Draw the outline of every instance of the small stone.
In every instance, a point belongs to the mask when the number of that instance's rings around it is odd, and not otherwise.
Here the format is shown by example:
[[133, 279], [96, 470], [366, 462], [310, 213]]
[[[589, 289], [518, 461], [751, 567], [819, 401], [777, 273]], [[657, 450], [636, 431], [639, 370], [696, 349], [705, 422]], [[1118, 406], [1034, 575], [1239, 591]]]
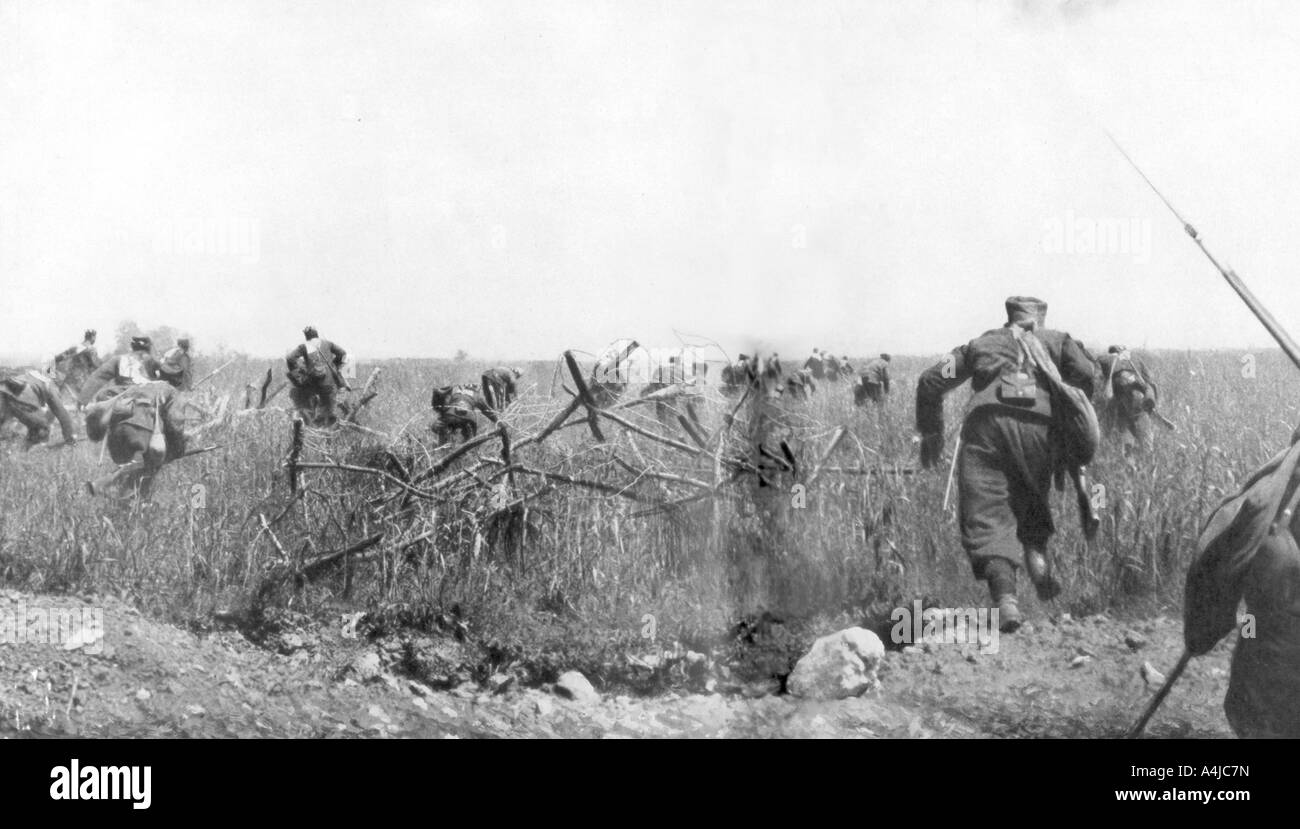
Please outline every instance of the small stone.
[[365, 682], [378, 678], [381, 671], [381, 662], [378, 654], [373, 652], [366, 652], [353, 660], [350, 667], [360, 681]]
[[1132, 651], [1137, 651], [1147, 646], [1149, 640], [1134, 631], [1128, 631], [1125, 635], [1123, 640], [1126, 646]]
[[594, 703], [600, 701], [600, 695], [582, 673], [577, 671], [568, 671], [560, 676], [554, 689], [557, 695], [583, 703]]
[[148, 701], [152, 695], [148, 689], [140, 688], [135, 695], [136, 700], [141, 702]]

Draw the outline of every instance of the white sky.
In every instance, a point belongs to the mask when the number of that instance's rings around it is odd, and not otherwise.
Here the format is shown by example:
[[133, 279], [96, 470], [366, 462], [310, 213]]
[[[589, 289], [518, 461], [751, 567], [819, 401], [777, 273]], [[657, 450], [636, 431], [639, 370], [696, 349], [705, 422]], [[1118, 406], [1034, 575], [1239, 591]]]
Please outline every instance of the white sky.
[[[95, 326], [105, 340], [122, 318], [191, 331], [197, 344], [272, 354], [291, 347], [308, 321], [362, 358], [392, 356], [551, 357], [567, 346], [594, 351], [620, 336], [670, 346], [674, 330], [717, 339], [734, 353], [757, 335], [784, 354], [802, 355], [815, 345], [843, 352], [938, 353], [1001, 323], [1004, 296], [1029, 292], [1049, 301], [1049, 322], [1093, 346], [1250, 347], [1272, 343], [1103, 134], [1107, 127], [1283, 322], [1300, 333], [1300, 293], [1287, 289], [1300, 255], [1300, 6], [1278, 2], [656, 2], [206, 2], [0, 2], [0, 353], [53, 353]], [[1052, 221], [1134, 221], [1151, 243], [1111, 253], [1049, 248]]]

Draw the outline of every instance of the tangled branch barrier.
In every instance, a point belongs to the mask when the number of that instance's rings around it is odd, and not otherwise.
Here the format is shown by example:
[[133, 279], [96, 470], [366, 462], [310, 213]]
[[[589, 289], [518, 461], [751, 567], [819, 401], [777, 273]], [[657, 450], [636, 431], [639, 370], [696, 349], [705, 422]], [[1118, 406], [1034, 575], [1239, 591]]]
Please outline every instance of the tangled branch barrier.
[[[570, 606], [583, 588], [600, 589], [606, 579], [651, 592], [687, 572], [712, 576], [735, 603], [785, 601], [770, 590], [775, 560], [805, 561], [809, 549], [790, 549], [808, 529], [839, 540], [821, 545], [858, 556], [868, 527], [852, 518], [850, 500], [872, 504], [872, 493], [905, 478], [912, 469], [883, 463], [841, 424], [828, 430], [798, 403], [784, 404], [743, 389], [729, 396], [715, 386], [679, 383], [638, 396], [599, 385], [571, 350], [562, 355], [563, 380], [555, 398], [525, 393], [503, 412], [494, 429], [460, 444], [431, 447], [413, 437], [355, 442], [349, 423], [338, 433], [319, 432], [293, 419], [284, 463], [292, 510], [329, 503], [325, 516], [302, 517], [305, 528], [328, 522], [354, 531], [336, 535], [333, 547], [270, 572], [258, 595], [267, 596], [275, 584], [326, 574], [335, 562], [352, 573], [361, 562], [378, 566], [386, 597], [395, 595], [398, 573], [438, 573], [426, 583], [440, 593], [474, 569], [498, 572], [499, 584], [534, 575], [547, 580], [546, 591]], [[828, 495], [810, 512], [807, 488], [821, 485]], [[890, 552], [876, 545], [870, 570], [883, 570]], [[857, 463], [829, 464], [837, 452], [857, 454]], [[842, 561], [823, 576], [838, 581], [846, 569]], [[856, 488], [820, 482], [834, 478], [859, 481]]]

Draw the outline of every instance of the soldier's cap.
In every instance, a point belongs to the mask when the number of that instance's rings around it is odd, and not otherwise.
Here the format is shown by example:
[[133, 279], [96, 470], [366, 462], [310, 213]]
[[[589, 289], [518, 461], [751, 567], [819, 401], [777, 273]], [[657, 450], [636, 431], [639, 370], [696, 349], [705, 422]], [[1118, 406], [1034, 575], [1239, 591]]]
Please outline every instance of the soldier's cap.
[[130, 345], [131, 349], [139, 351], [148, 350], [152, 347], [152, 342], [150, 337], [146, 336], [137, 336], [131, 338]]
[[183, 348], [187, 348], [190, 346], [190, 342], [189, 338], [181, 338], [177, 340], [177, 345]]
[[1127, 350], [1124, 345], [1111, 345], [1108, 349], [1108, 353], [1117, 354], [1122, 353]]
[[748, 355], [741, 353], [743, 354], [740, 354], [738, 359], [741, 361], [746, 361], [749, 359]]
[[84, 332], [83, 339], [89, 339], [94, 338], [97, 334], [96, 329], [88, 329]]
[[891, 361], [891, 355], [887, 353], [881, 353], [880, 358], [885, 361]]
[[512, 367], [510, 370], [516, 379], [522, 377], [522, 373], [523, 373], [521, 369], [517, 367]]
[[1045, 301], [1034, 297], [1022, 296], [1012, 296], [1007, 299], [1005, 303], [1009, 323], [1014, 323], [1032, 320], [1042, 324], [1045, 320], [1047, 305]]
[[318, 335], [317, 329], [312, 324], [304, 327], [302, 332], [305, 338], [310, 339], [317, 337]]

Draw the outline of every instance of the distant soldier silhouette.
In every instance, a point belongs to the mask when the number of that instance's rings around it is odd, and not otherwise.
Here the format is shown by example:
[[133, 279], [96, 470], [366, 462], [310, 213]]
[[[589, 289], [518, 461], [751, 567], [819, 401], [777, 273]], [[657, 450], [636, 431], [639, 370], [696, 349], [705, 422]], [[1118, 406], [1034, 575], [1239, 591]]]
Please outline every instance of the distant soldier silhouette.
[[80, 344], [69, 347], [54, 357], [46, 373], [60, 388], [65, 389], [76, 395], [92, 373], [100, 366], [101, 362], [96, 346], [97, 332], [93, 329], [87, 329]]
[[1057, 453], [1052, 428], [1052, 405], [1049, 387], [1025, 353], [1024, 337], [1034, 336], [1066, 382], [1092, 395], [1093, 365], [1069, 334], [1044, 328], [1047, 304], [1037, 298], [1016, 296], [1006, 299], [1007, 323], [953, 350], [946, 358], [924, 372], [917, 383], [916, 426], [922, 436], [921, 461], [926, 468], [939, 463], [944, 441], [943, 395], [970, 379], [973, 393], [968, 414], [963, 422], [957, 465], [959, 519], [962, 542], [976, 578], [987, 581], [992, 599], [998, 606], [1002, 632], [1018, 630], [1021, 620], [1016, 594], [1016, 572], [1022, 560], [1041, 599], [1053, 599], [1060, 591], [1046, 547], [1054, 529], [1049, 497]]
[[735, 393], [756, 381], [755, 366], [748, 355], [742, 353], [738, 357], [737, 361], [724, 366], [720, 373], [724, 392], [729, 393]]
[[1102, 423], [1107, 432], [1120, 434], [1125, 453], [1137, 451], [1148, 453], [1154, 449], [1152, 415], [1156, 407], [1158, 390], [1145, 364], [1122, 345], [1112, 345], [1098, 361], [1102, 377], [1102, 397], [1107, 398], [1103, 410]]
[[164, 353], [160, 366], [160, 376], [175, 388], [182, 391], [190, 391], [192, 387], [192, 362], [190, 352], [190, 340], [186, 338], [179, 338], [174, 346]]
[[481, 379], [483, 396], [487, 404], [497, 412], [503, 411], [518, 397], [517, 381], [522, 375], [522, 371], [518, 368], [496, 367], [483, 373]]
[[76, 443], [70, 416], [61, 401], [56, 382], [46, 374], [35, 369], [20, 369], [0, 374], [0, 426], [11, 417], [27, 428], [26, 450], [47, 441], [50, 435], [49, 421], [51, 416], [58, 421], [65, 445]]
[[886, 353], [881, 353], [879, 357], [868, 362], [861, 373], [855, 391], [855, 403], [860, 406], [865, 405], [867, 401], [877, 404], [883, 403], [886, 395], [890, 393], [890, 381], [889, 367], [892, 357]]
[[825, 367], [822, 356], [818, 349], [814, 348], [812, 354], [804, 364], [804, 368], [810, 370], [814, 379], [819, 380], [824, 379], [825, 373]]
[[841, 378], [841, 374], [842, 368], [840, 360], [832, 354], [824, 357], [824, 377], [829, 382], [838, 382]]
[[431, 392], [430, 404], [435, 413], [436, 417], [430, 428], [438, 438], [440, 445], [448, 443], [454, 435], [458, 434], [463, 442], [476, 437], [478, 426], [475, 413], [480, 413], [493, 423], [497, 421], [496, 413], [484, 398], [478, 387], [471, 383], [438, 387]]
[[337, 394], [339, 389], [349, 389], [341, 371], [347, 352], [335, 343], [320, 337], [315, 327], [307, 326], [302, 330], [305, 341], [292, 349], [286, 354], [287, 376], [290, 383], [290, 397], [295, 408], [310, 426], [331, 426], [337, 422]]
[[786, 395], [796, 400], [808, 400], [817, 387], [815, 378], [811, 369], [805, 368], [793, 373], [786, 381]]

